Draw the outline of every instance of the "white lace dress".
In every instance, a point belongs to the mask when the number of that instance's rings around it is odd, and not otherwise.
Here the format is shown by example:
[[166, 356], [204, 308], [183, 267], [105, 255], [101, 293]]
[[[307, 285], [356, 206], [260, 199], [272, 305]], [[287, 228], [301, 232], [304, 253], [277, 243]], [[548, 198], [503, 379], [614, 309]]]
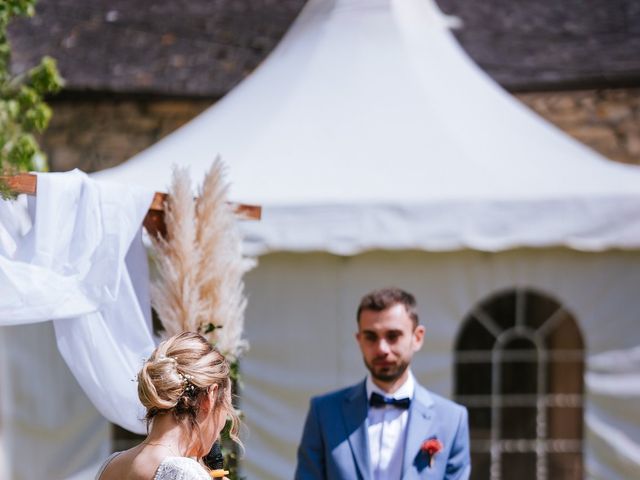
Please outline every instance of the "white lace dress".
[[154, 480], [211, 480], [211, 478], [207, 471], [196, 461], [193, 459], [185, 457], [167, 457], [162, 462], [157, 469]]
[[[193, 459], [185, 457], [179, 457], [171, 456], [164, 459], [159, 465], [153, 480], [211, 480], [210, 476], [206, 470], [199, 463]], [[98, 480], [110, 461], [117, 456], [120, 452], [111, 455], [103, 464], [99, 470], [95, 478]]]

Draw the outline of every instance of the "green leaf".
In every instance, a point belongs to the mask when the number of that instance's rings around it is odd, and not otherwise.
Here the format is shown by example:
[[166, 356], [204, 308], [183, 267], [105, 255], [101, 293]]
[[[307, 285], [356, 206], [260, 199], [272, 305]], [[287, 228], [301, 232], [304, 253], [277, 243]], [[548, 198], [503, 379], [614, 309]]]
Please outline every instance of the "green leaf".
[[42, 98], [35, 89], [26, 85], [20, 86], [20, 88], [16, 98], [19, 104], [19, 108], [24, 109], [28, 109], [33, 107], [42, 102]]
[[33, 68], [29, 72], [29, 83], [39, 94], [56, 93], [61, 89], [64, 84], [64, 82], [57, 69], [56, 61], [52, 58], [48, 56], [45, 56], [39, 65]]
[[33, 130], [37, 132], [42, 132], [47, 127], [52, 114], [52, 112], [49, 106], [43, 103], [41, 103], [26, 111], [23, 120], [23, 125], [26, 129]]
[[203, 333], [206, 334], [211, 332], [217, 329], [220, 329], [224, 327], [220, 325], [214, 325], [213, 323], [209, 323], [201, 327]]
[[13, 165], [17, 167], [19, 171], [29, 171], [33, 169], [33, 165], [34, 157], [38, 154], [42, 154], [37, 143], [32, 135], [26, 135], [20, 136], [8, 153], [7, 160]]

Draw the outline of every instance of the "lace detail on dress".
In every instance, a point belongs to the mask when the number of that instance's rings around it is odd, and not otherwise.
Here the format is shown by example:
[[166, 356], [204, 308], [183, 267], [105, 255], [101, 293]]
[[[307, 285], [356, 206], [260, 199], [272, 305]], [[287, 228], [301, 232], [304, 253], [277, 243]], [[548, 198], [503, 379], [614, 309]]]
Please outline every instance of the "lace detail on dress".
[[184, 457], [166, 457], [159, 466], [154, 477], [154, 480], [211, 480], [211, 478], [207, 471], [196, 461], [190, 458]]

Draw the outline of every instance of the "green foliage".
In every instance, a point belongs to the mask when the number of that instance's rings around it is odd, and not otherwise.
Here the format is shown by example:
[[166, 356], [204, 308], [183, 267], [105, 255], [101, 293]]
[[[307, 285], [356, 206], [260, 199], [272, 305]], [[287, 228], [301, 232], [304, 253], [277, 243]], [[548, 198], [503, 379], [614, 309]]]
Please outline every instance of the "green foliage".
[[[43, 132], [48, 125], [52, 114], [50, 107], [44, 102], [44, 96], [58, 92], [64, 84], [52, 57], [44, 57], [40, 64], [21, 74], [13, 75], [10, 70], [11, 50], [7, 35], [7, 27], [12, 18], [19, 16], [33, 16], [36, 0], [0, 0], [0, 174], [9, 174], [28, 171], [46, 171], [48, 168], [45, 155], [40, 148], [34, 135]], [[0, 188], [0, 194], [4, 189]]]
[[207, 334], [217, 329], [223, 328], [223, 326], [221, 325], [214, 325], [213, 323], [209, 323], [205, 325], [200, 327], [200, 333], [205, 334]]
[[[240, 449], [239, 445], [234, 442], [230, 436], [231, 422], [227, 421], [221, 435], [220, 441], [224, 458], [224, 464], [229, 473], [226, 477], [230, 480], [243, 480], [246, 478], [240, 476], [238, 472], [239, 466]], [[237, 401], [239, 391], [237, 390], [241, 387], [239, 362], [235, 361], [230, 364], [230, 377], [232, 381], [233, 389], [232, 393], [234, 401], [234, 406], [242, 421], [243, 416], [242, 412], [238, 409]]]
[[224, 466], [230, 473], [226, 476], [231, 480], [244, 480], [245, 477], [240, 476], [238, 472], [239, 468], [240, 447], [232, 440], [230, 434], [231, 423], [229, 420], [221, 433], [220, 440], [222, 451], [224, 458]]

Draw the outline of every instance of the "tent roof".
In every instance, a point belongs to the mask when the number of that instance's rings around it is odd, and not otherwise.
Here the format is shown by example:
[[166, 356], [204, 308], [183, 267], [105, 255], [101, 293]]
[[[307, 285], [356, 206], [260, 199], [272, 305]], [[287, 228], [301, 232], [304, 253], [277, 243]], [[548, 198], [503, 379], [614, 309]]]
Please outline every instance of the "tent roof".
[[255, 72], [219, 102], [184, 127], [122, 165], [96, 174], [99, 179], [133, 182], [157, 189], [167, 188], [173, 164], [189, 165], [193, 178], [200, 179], [218, 154], [229, 166], [233, 198], [264, 205], [264, 221], [247, 226], [249, 243], [255, 253], [278, 250], [326, 250], [344, 255], [371, 249], [402, 249], [453, 250], [463, 248], [495, 250], [525, 246], [567, 246], [580, 249], [633, 248], [640, 246], [640, 168], [612, 163], [560, 132], [504, 92], [466, 56], [448, 29], [451, 22], [430, 0], [310, 0], [279, 46]]

